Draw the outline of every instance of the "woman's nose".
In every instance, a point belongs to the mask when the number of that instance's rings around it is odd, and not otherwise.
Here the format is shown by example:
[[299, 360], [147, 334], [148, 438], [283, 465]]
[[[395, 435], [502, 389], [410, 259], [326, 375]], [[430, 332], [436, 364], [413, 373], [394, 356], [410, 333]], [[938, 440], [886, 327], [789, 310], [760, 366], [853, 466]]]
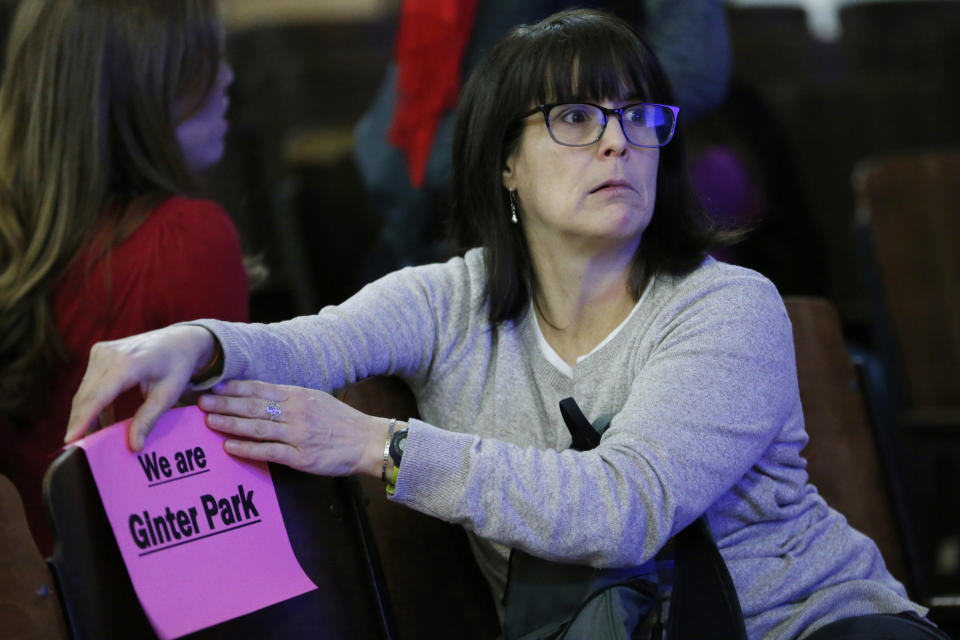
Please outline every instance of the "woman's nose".
[[611, 116], [608, 119], [607, 124], [599, 142], [600, 148], [600, 154], [608, 156], [625, 154], [630, 145], [626, 137], [619, 117]]

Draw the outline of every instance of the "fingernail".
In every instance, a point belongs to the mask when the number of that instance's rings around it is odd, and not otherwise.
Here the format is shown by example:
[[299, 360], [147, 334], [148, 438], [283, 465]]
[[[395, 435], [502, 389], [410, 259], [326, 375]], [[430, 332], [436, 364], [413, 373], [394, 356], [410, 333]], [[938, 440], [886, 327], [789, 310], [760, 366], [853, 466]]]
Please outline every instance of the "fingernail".
[[219, 426], [223, 424], [223, 419], [221, 415], [215, 414], [208, 414], [208, 423], [211, 425]]
[[213, 408], [213, 398], [208, 395], [201, 395], [198, 400], [198, 405], [202, 408]]

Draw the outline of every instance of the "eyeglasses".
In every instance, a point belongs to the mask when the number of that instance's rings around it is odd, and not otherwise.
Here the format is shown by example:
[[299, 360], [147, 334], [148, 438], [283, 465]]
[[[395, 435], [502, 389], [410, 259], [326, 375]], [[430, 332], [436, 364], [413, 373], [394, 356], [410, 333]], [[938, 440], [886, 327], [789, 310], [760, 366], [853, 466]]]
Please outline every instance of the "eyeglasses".
[[521, 115], [520, 120], [541, 111], [551, 137], [557, 143], [565, 146], [580, 147], [592, 145], [602, 137], [611, 115], [616, 116], [629, 143], [635, 146], [650, 148], [662, 147], [668, 143], [674, 135], [679, 108], [675, 106], [649, 103], [638, 103], [612, 109], [589, 103], [554, 103], [540, 105]]

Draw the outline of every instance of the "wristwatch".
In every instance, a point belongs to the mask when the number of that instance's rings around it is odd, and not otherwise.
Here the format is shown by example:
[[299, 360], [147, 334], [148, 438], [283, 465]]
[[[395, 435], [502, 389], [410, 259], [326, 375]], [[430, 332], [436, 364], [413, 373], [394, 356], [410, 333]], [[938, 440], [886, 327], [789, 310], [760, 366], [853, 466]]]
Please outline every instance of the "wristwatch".
[[403, 454], [408, 430], [407, 428], [403, 428], [396, 431], [392, 436], [389, 448], [389, 454], [393, 463], [394, 467], [399, 468]]

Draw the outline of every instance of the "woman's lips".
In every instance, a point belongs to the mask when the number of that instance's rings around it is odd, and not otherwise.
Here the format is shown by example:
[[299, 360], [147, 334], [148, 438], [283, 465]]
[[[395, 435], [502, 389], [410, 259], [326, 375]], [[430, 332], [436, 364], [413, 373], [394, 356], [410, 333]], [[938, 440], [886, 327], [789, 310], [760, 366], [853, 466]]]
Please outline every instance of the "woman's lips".
[[607, 181], [596, 187], [590, 191], [591, 194], [603, 191], [633, 190], [633, 187], [626, 181], [615, 180], [613, 181]]

